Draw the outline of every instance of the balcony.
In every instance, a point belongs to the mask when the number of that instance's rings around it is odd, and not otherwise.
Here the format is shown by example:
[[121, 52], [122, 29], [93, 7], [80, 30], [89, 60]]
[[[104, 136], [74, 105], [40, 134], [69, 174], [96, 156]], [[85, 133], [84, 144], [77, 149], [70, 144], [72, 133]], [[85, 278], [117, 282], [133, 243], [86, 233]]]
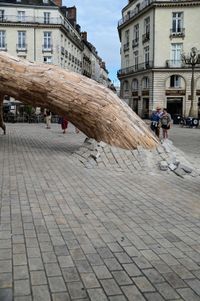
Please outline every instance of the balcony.
[[142, 42], [143, 44], [149, 41], [150, 39], [150, 34], [151, 33], [147, 32], [146, 33], [142, 35]]
[[166, 67], [169, 68], [184, 68], [187, 66], [180, 60], [167, 60], [166, 63]]
[[129, 50], [129, 42], [125, 44], [124, 43], [123, 48], [124, 52]]
[[134, 48], [138, 46], [139, 44], [139, 39], [135, 39], [133, 40], [132, 41], [132, 48]]
[[65, 55], [65, 50], [63, 46], [61, 46], [61, 54]]
[[19, 52], [27, 52], [27, 44], [16, 44], [16, 51]]
[[135, 73], [135, 72], [147, 70], [153, 68], [153, 62], [151, 61], [147, 62], [144, 62], [140, 64], [131, 66], [126, 68], [120, 69], [117, 73], [118, 78], [122, 76]]
[[129, 11], [118, 23], [118, 27], [119, 27], [125, 24], [131, 19], [136, 16], [143, 10], [148, 6], [155, 2], [157, 2], [157, 0], [145, 0], [141, 2], [140, 6], [136, 6], [133, 10]]
[[2, 43], [1, 45], [0, 43], [0, 51], [7, 51], [7, 44]]
[[48, 44], [44, 44], [43, 46], [42, 44], [42, 52], [51, 52], [52, 54], [53, 50], [53, 45]]
[[23, 18], [19, 19], [18, 15], [2, 15], [4, 16], [0, 16], [0, 25], [5, 25], [3, 24], [9, 25], [15, 23], [16, 25], [23, 26], [29, 25], [30, 27], [30, 24], [45, 25], [46, 27], [59, 26], [63, 26], [72, 40], [79, 45], [77, 46], [82, 49], [83, 47], [80, 36], [74, 29], [70, 24], [68, 20], [60, 17], [56, 18], [52, 17], [47, 19], [43, 17], [27, 16], [23, 16]]
[[178, 30], [174, 29], [170, 29], [170, 38], [184, 38], [185, 36], [185, 28], [182, 28]]

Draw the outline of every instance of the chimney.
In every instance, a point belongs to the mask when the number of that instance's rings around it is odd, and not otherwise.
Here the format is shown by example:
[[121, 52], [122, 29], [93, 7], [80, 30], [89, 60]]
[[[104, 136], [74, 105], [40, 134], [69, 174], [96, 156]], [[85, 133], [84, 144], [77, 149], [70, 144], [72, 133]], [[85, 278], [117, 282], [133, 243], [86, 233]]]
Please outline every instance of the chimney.
[[87, 41], [87, 32], [85, 31], [86, 32], [81, 32], [81, 36], [84, 41]]
[[54, 4], [60, 7], [62, 6], [62, 0], [53, 0]]
[[72, 7], [67, 7], [67, 18], [74, 28], [75, 26], [76, 28], [77, 15], [76, 11], [76, 7], [74, 6]]

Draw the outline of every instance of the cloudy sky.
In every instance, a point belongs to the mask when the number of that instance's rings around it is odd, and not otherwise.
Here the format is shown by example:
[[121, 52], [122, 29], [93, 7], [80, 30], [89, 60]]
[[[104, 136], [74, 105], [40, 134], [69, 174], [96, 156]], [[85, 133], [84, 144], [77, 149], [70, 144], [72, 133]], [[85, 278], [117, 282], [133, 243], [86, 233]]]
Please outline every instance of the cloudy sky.
[[117, 70], [120, 69], [120, 46], [117, 28], [117, 24], [121, 16], [121, 11], [124, 6], [128, 4], [128, 0], [87, 0], [63, 0], [63, 5], [70, 6], [77, 6], [77, 20], [81, 27], [82, 31], [88, 31], [88, 39], [96, 48], [100, 57], [105, 61], [109, 74], [110, 79], [116, 84], [117, 82]]

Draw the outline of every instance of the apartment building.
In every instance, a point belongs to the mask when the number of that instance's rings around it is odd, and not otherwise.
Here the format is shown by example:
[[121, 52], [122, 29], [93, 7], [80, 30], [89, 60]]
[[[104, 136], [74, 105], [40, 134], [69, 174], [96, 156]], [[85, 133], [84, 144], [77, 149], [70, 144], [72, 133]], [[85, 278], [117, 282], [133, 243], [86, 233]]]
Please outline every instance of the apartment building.
[[[190, 108], [192, 95], [191, 90], [191, 85], [192, 69], [190, 65], [182, 61], [182, 54], [190, 53], [192, 47], [196, 47], [200, 51], [199, 19], [200, 13], [200, 1], [196, 0], [175, 0], [171, 1], [159, 0], [129, 0], [127, 5], [122, 10], [122, 18], [118, 24], [118, 30], [121, 43], [121, 68], [118, 72], [118, 77], [120, 81], [120, 96], [143, 118], [149, 117], [152, 110], [158, 105], [162, 107], [167, 107], [172, 115], [179, 114], [188, 116]], [[200, 66], [199, 62], [195, 65], [194, 72], [194, 99], [193, 97], [196, 118], [200, 113]]]
[[0, 51], [6, 51], [15, 56], [37, 62], [54, 64], [82, 74], [82, 53], [83, 47], [80, 35], [67, 18], [68, 9], [66, 8], [61, 9], [62, 1], [38, 0], [27, 1], [25, 0], [12, 0], [4, 1], [0, 0]]

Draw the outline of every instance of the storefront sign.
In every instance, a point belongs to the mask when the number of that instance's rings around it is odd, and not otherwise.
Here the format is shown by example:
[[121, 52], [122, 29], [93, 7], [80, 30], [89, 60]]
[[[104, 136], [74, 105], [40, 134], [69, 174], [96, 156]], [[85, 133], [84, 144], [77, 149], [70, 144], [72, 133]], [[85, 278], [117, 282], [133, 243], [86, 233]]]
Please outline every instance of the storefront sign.
[[185, 90], [166, 90], [165, 94], [167, 95], [174, 96], [185, 95]]

